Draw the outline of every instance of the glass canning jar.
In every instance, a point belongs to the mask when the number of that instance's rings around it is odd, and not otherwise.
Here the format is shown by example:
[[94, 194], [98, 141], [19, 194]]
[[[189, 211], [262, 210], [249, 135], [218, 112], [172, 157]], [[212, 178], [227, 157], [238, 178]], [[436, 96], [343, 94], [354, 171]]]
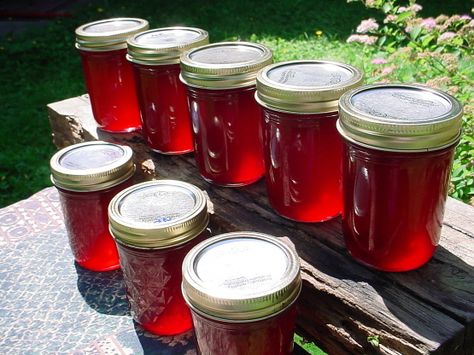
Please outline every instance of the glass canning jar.
[[142, 122], [142, 133], [148, 146], [155, 151], [165, 154], [181, 154], [193, 151], [192, 129], [184, 86], [179, 79], [180, 70], [179, 57], [186, 50], [203, 45], [208, 44], [209, 40], [208, 33], [198, 28], [182, 27], [169, 27], [150, 30], [135, 35], [128, 39], [128, 53], [127, 58], [133, 65]]
[[240, 186], [249, 184], [260, 179], [264, 172], [261, 114], [260, 109], [254, 99], [255, 87], [255, 78], [258, 70], [272, 62], [272, 53], [266, 46], [245, 42], [222, 42], [193, 49], [181, 55], [181, 79], [186, 86], [189, 108], [193, 126], [196, 162], [201, 175], [206, 181], [225, 186]]
[[257, 77], [257, 90], [255, 98], [262, 107], [264, 126], [263, 130], [266, 173], [266, 183], [269, 201], [274, 210], [283, 217], [302, 222], [321, 222], [339, 215], [342, 209], [341, 163], [343, 142], [336, 129], [338, 99], [344, 92], [361, 85], [363, 74], [356, 68], [342, 63], [316, 60], [299, 60], [279, 63], [269, 66], [260, 71]]
[[212, 237], [194, 247], [183, 260], [183, 278], [182, 291], [185, 299], [191, 309], [194, 327], [199, 353], [203, 355], [268, 355], [291, 354], [293, 350], [293, 339], [296, 316], [296, 301], [301, 289], [300, 266], [298, 256], [295, 251], [274, 237], [265, 234], [252, 232], [235, 232]]
[[119, 258], [115, 244], [109, 232], [107, 212], [108, 205], [114, 195], [132, 184], [131, 178], [135, 170], [132, 158], [133, 154], [131, 148], [101, 141], [95, 141], [69, 146], [59, 151], [50, 159], [51, 177], [52, 181], [58, 190], [66, 229], [71, 249], [77, 263], [84, 268], [94, 271], [107, 271], [119, 268]]
[[119, 193], [109, 204], [109, 215], [110, 229], [116, 241], [120, 257], [120, 261], [132, 313], [134, 320], [151, 333], [162, 335], [172, 335], [182, 333], [192, 328], [191, 316], [180, 290], [182, 277], [181, 270], [182, 262], [186, 254], [194, 245], [203, 240], [209, 235], [207, 228], [209, 219], [206, 199], [203, 192], [191, 184], [173, 180], [158, 180], [135, 185]]
[[462, 108], [458, 101], [449, 95], [422, 85], [380, 84], [360, 87], [343, 95], [339, 102], [340, 116], [337, 127], [344, 140], [343, 175], [344, 208], [342, 220], [344, 236], [349, 253], [357, 260], [372, 267], [386, 271], [406, 271], [420, 267], [431, 258], [439, 241], [454, 150], [460, 137]]
[[132, 18], [114, 18], [88, 23], [76, 28], [76, 47], [79, 51], [81, 58], [86, 87], [90, 97], [93, 115], [102, 130], [112, 132], [130, 132], [141, 128], [140, 117], [132, 67], [126, 58], [127, 46], [127, 38], [134, 34], [148, 29], [148, 22], [142, 19]]

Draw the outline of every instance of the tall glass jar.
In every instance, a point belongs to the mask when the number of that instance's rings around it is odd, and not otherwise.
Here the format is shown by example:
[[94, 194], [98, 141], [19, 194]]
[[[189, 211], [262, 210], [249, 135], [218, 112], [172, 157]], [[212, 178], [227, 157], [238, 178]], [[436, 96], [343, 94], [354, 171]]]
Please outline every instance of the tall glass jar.
[[191, 308], [194, 327], [199, 353], [203, 355], [239, 355], [243, 354], [274, 355], [293, 354], [293, 339], [296, 316], [296, 307], [295, 302], [301, 290], [300, 266], [298, 257], [295, 251], [274, 237], [265, 234], [252, 232], [234, 232], [213, 237], [195, 246], [186, 257], [183, 263], [183, 284], [182, 289], [185, 300]]
[[186, 85], [190, 113], [192, 118], [196, 160], [201, 176], [207, 181], [224, 186], [240, 186], [249, 184], [261, 178], [264, 172], [261, 116], [260, 109], [254, 99], [255, 87], [255, 78], [258, 70], [272, 62], [272, 53], [266, 46], [245, 42], [223, 42], [197, 48], [183, 54], [181, 58], [181, 79]]
[[115, 244], [109, 232], [107, 211], [109, 203], [116, 194], [132, 184], [131, 178], [135, 170], [132, 158], [132, 150], [128, 147], [100, 141], [95, 141], [73, 145], [65, 148], [56, 153], [51, 159], [50, 164], [52, 181], [58, 190], [67, 233], [72, 252], [77, 263], [84, 268], [94, 271], [107, 271], [119, 268], [119, 259]]
[[143, 128], [142, 132], [148, 146], [155, 151], [165, 154], [180, 154], [193, 151], [192, 129], [184, 86], [179, 79], [180, 70], [179, 57], [186, 50], [203, 45], [208, 44], [209, 40], [208, 33], [198, 28], [182, 27], [166, 27], [143, 32], [133, 36], [128, 41], [128, 52], [127, 59], [133, 64]]
[[339, 101], [340, 117], [337, 127], [345, 142], [343, 164], [343, 189], [344, 195], [343, 232], [349, 253], [357, 260], [372, 267], [386, 271], [406, 271], [420, 267], [431, 258], [439, 241], [454, 150], [460, 136], [462, 108], [458, 101], [449, 95], [425, 86], [396, 84], [390, 85], [379, 84], [361, 87], [345, 94]]
[[362, 72], [351, 66], [336, 62], [312, 60], [298, 60], [279, 63], [264, 68], [257, 76], [257, 91], [255, 98], [262, 107], [264, 126], [264, 150], [266, 169], [266, 184], [270, 204], [278, 214], [289, 219], [305, 222], [321, 222], [339, 215], [342, 209], [341, 165], [342, 153], [342, 141], [336, 129], [338, 99], [344, 92], [361, 85], [363, 77]]
[[134, 34], [148, 29], [148, 22], [142, 19], [132, 18], [115, 18], [88, 23], [76, 28], [76, 46], [81, 56], [84, 78], [91, 102], [92, 110], [95, 119], [102, 130], [112, 132], [130, 132], [141, 128], [140, 117], [132, 68], [131, 64], [126, 60], [127, 46], [126, 39]]
[[192, 328], [192, 322], [190, 313], [181, 294], [181, 266], [186, 253], [195, 245], [209, 236], [207, 228], [209, 218], [206, 199], [204, 193], [193, 185], [175, 180], [160, 180], [138, 184], [119, 193], [109, 204], [109, 215], [110, 229], [116, 241], [120, 257], [120, 263], [134, 320], [151, 333], [162, 335], [172, 335], [184, 332]]

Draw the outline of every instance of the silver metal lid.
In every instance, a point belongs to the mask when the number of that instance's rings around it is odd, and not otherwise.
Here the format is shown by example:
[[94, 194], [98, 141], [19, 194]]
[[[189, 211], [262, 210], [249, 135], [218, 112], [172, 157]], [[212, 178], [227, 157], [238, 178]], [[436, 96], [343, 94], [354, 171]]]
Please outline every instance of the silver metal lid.
[[76, 36], [76, 47], [79, 49], [89, 51], [107, 51], [127, 48], [127, 39], [134, 34], [147, 30], [149, 25], [147, 20], [136, 18], [113, 18], [93, 22], [85, 24], [77, 28], [75, 32]]
[[273, 64], [262, 69], [257, 76], [257, 91], [255, 96], [260, 105], [278, 111], [294, 113], [310, 114], [337, 111], [338, 101], [343, 93], [362, 84], [363, 78], [363, 73], [355, 67], [337, 62], [314, 60], [298, 60]]
[[209, 37], [207, 32], [198, 28], [184, 27], [168, 27], [151, 30], [137, 34], [128, 39], [128, 52], [127, 59], [136, 63], [150, 65], [158, 65], [177, 64], [182, 53], [187, 50], [204, 45], [209, 44]]
[[337, 127], [341, 135], [347, 139], [361, 145], [381, 150], [396, 151], [424, 151], [441, 149], [456, 143], [459, 139], [461, 133], [462, 117], [462, 106], [455, 98], [443, 92], [426, 86], [416, 84], [377, 84], [363, 86], [347, 93], [341, 97], [339, 104], [340, 119], [338, 120]]
[[267, 65], [272, 63], [272, 53], [270, 49], [263, 45], [249, 42], [222, 42], [199, 47], [184, 53], [181, 57], [181, 80], [186, 84], [192, 87], [214, 89], [227, 89], [251, 86], [255, 84], [255, 79], [258, 71]]
[[173, 180], [158, 180], [138, 184], [124, 190], [115, 196], [109, 204], [109, 218], [110, 230], [115, 239], [124, 244], [138, 248], [149, 249], [165, 248], [182, 244], [192, 239], [198, 235], [207, 227], [209, 220], [206, 197], [202, 191], [195, 186], [184, 182]]
[[184, 298], [190, 307], [207, 317], [221, 319], [230, 322], [248, 322], [272, 316], [288, 307], [295, 301], [301, 290], [300, 265], [298, 256], [294, 250], [274, 237], [265, 234], [253, 232], [234, 232], [213, 237], [197, 245], [188, 253], [183, 262], [183, 278], [182, 289]]
[[133, 152], [130, 147], [118, 145], [101, 141], [96, 141], [77, 144], [64, 148], [54, 154], [50, 161], [51, 179], [55, 186], [66, 190], [77, 191], [95, 191], [107, 189], [120, 183], [126, 180], [132, 176], [135, 170], [135, 166], [132, 159]]

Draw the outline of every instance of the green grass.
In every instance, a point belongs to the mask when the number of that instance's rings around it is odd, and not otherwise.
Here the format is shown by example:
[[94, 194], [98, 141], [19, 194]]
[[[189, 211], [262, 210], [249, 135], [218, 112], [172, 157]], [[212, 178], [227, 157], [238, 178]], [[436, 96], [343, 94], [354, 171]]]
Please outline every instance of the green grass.
[[[362, 50], [359, 46], [346, 44], [344, 40], [362, 19], [369, 16], [368, 11], [359, 4], [346, 4], [345, 0], [319, 1], [312, 0], [274, 1], [257, 2], [245, 0], [235, 1], [231, 0], [190, 2], [182, 0], [170, 1], [132, 1], [118, 0], [114, 1], [98, 1], [77, 9], [73, 18], [61, 20], [16, 36], [7, 36], [0, 40], [0, 100], [2, 127], [0, 134], [2, 145], [0, 152], [0, 207], [27, 197], [42, 188], [50, 185], [48, 161], [54, 150], [45, 106], [49, 103], [84, 93], [79, 57], [74, 48], [74, 29], [80, 24], [98, 19], [119, 16], [134, 16], [148, 19], [153, 28], [179, 24], [204, 28], [209, 31], [213, 42], [225, 40], [250, 40], [265, 43], [273, 49], [277, 61], [302, 58], [318, 58], [342, 60], [360, 67], [369, 73], [374, 70], [369, 60], [378, 53], [373, 50]], [[469, 13], [469, 2], [457, 0], [446, 2], [424, 2], [426, 14], [453, 13]], [[415, 79], [417, 70], [407, 62], [403, 70]], [[319, 30], [323, 32], [320, 37], [314, 33]]]

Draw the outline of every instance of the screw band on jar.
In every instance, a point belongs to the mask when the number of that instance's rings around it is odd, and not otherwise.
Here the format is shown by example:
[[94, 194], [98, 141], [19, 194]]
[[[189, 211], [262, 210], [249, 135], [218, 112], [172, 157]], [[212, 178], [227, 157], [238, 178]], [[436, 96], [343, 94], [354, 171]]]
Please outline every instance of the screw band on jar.
[[178, 64], [182, 53], [193, 48], [202, 46], [209, 43], [209, 37], [208, 32], [198, 28], [175, 26], [177, 27], [170, 27], [154, 29], [136, 34], [128, 39], [128, 50], [127, 59], [131, 62], [148, 65], [159, 65]]
[[255, 98], [260, 105], [276, 111], [283, 112], [303, 114], [320, 113], [336, 111], [340, 96], [347, 91], [361, 85], [363, 78], [363, 74], [359, 69], [346, 64], [330, 61], [308, 60], [295, 60], [271, 65], [264, 68], [257, 74], [257, 91]]
[[182, 288], [184, 297], [190, 307], [197, 312], [211, 319], [222, 320], [226, 322], [251, 322], [274, 316], [288, 307], [295, 301], [301, 291], [301, 280], [299, 272], [299, 260], [295, 251], [274, 237], [265, 234], [253, 232], [234, 232], [213, 237], [199, 244], [190, 251], [183, 262], [183, 281]]
[[346, 139], [360, 145], [379, 150], [416, 152], [438, 150], [456, 143], [460, 139], [462, 120], [462, 107], [458, 101], [448, 94], [426, 86], [416, 84], [377, 84], [363, 86], [346, 93], [341, 98], [339, 103], [340, 117], [337, 127], [341, 135]]
[[206, 229], [209, 221], [206, 198], [203, 192], [195, 186], [184, 182], [173, 180], [159, 180], [137, 184], [119, 193], [111, 202], [109, 206], [109, 220], [111, 233], [119, 243], [141, 249], [160, 249], [183, 244], [192, 239]]
[[132, 159], [133, 153], [131, 147], [100, 141], [82, 143], [70, 146], [61, 150], [54, 154], [50, 161], [51, 173], [51, 179], [55, 186], [71, 191], [96, 191], [106, 189], [117, 185], [131, 177], [135, 171], [135, 166]]
[[264, 67], [272, 63], [272, 53], [270, 49], [263, 45], [249, 42], [221, 42], [193, 49], [185, 53], [181, 57], [181, 80], [187, 85], [198, 88], [213, 89], [225, 89], [240, 88], [255, 85], [255, 79], [258, 71]]
[[127, 39], [134, 34], [147, 30], [149, 25], [147, 20], [136, 18], [113, 18], [111, 19], [99, 20], [82, 25], [76, 29], [76, 47], [81, 50], [88, 51], [107, 51], [127, 48]]

